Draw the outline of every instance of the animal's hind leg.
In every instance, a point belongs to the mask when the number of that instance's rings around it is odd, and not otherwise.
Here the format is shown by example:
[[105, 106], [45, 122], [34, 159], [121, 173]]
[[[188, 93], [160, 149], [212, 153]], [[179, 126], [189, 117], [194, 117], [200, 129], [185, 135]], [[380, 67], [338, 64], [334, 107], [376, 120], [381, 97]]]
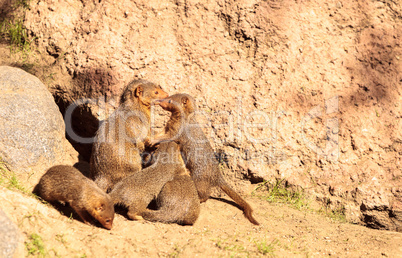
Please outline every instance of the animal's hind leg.
[[205, 180], [201, 180], [203, 181], [196, 181], [195, 183], [196, 187], [199, 197], [201, 203], [207, 201], [207, 200], [210, 196], [211, 192], [211, 187], [209, 182]]
[[137, 210], [133, 209], [129, 209], [129, 210], [127, 214], [127, 215], [130, 219], [140, 221], [140, 220], [144, 220], [142, 216], [138, 214], [140, 213]]

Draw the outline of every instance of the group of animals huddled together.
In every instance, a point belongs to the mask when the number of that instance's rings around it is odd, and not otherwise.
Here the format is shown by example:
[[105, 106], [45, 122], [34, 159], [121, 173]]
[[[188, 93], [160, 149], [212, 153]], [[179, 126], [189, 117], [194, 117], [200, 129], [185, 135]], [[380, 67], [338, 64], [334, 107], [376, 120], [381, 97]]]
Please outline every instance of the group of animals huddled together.
[[[243, 211], [247, 219], [255, 225], [260, 224], [252, 217], [252, 209], [248, 203], [228, 185], [221, 174], [212, 148], [201, 128], [197, 124], [194, 114], [196, 108], [194, 99], [189, 94], [177, 94], [170, 96], [159, 86], [144, 80], [134, 80], [126, 86], [120, 99], [120, 105], [110, 117], [101, 124], [96, 135], [90, 162], [90, 179], [86, 177], [78, 170], [72, 166], [60, 165], [52, 167], [43, 175], [34, 191], [47, 202], [57, 201], [68, 203], [87, 225], [94, 218], [107, 229], [111, 229], [114, 217], [114, 205], [124, 205], [128, 210], [127, 215], [130, 219], [187, 225], [195, 224], [200, 212], [200, 203], [205, 202], [210, 196], [212, 187], [219, 187], [236, 202]], [[150, 115], [152, 102], [172, 113], [163, 131], [151, 139], [150, 134]], [[149, 209], [148, 205], [155, 199], [157, 209]], [[142, 155], [149, 152], [153, 154]]]

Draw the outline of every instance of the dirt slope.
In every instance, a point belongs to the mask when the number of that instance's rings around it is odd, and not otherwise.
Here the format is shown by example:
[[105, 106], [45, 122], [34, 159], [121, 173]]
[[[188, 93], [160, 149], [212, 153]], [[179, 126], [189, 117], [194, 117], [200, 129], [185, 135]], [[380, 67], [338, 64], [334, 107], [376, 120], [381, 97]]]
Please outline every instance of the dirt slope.
[[[270, 204], [257, 198], [247, 198], [254, 208], [256, 216], [262, 226], [252, 226], [237, 208], [220, 200], [209, 200], [201, 206], [201, 215], [193, 227], [155, 223], [130, 221], [121, 215], [116, 216], [113, 228], [110, 232], [102, 228], [86, 225], [74, 219], [69, 218], [70, 214], [62, 215], [52, 207], [41, 203], [35, 199], [1, 187], [0, 201], [8, 216], [19, 226], [27, 246], [31, 246], [30, 235], [35, 234], [40, 236], [45, 256], [76, 257], [122, 257], [145, 256], [155, 257], [159, 256], [187, 257], [191, 256], [208, 257], [214, 256], [235, 257], [273, 255], [281, 257], [287, 256], [318, 257], [326, 256], [347, 257], [402, 257], [402, 233], [374, 230], [361, 226], [338, 222], [310, 211], [301, 211], [278, 204]], [[20, 254], [27, 254], [24, 246], [20, 246]]]

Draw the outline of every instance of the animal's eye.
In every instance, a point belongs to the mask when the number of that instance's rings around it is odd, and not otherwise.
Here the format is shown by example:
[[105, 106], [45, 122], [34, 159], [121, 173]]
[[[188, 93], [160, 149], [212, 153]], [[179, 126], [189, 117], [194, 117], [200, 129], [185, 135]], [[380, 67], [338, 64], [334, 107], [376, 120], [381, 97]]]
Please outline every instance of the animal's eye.
[[160, 93], [157, 91], [155, 91], [155, 95], [158, 95]]
[[169, 102], [169, 105], [172, 101], [173, 100], [169, 100], [168, 104]]
[[101, 205], [95, 208], [95, 210], [100, 211], [104, 210], [104, 204], [101, 204]]

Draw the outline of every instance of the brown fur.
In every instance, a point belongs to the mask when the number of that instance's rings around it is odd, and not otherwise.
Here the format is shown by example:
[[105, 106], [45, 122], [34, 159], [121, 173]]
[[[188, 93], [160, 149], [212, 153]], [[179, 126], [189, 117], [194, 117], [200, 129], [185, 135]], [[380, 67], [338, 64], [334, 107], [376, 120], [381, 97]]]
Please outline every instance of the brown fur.
[[91, 176], [101, 189], [107, 192], [119, 181], [125, 177], [141, 170], [141, 154], [144, 150], [144, 144], [147, 140], [150, 129], [150, 109], [152, 100], [162, 99], [168, 96], [159, 86], [147, 81], [141, 80], [135, 80], [127, 85], [121, 97], [120, 105], [116, 111], [105, 121], [101, 125], [96, 135], [90, 162], [91, 168]]
[[159, 105], [166, 110], [173, 112], [162, 134], [158, 135], [154, 140], [150, 141], [151, 145], [155, 145], [159, 142], [164, 141], [173, 140], [180, 145], [180, 149], [184, 160], [194, 182], [201, 202], [205, 202], [210, 196], [212, 187], [219, 187], [239, 205], [244, 212], [247, 219], [253, 224], [260, 225], [252, 216], [252, 208], [239, 194], [234, 191], [224, 179], [219, 169], [218, 163], [213, 150], [208, 140], [200, 127], [199, 127], [194, 115], [196, 109], [194, 99], [190, 96], [186, 94], [175, 94], [163, 100], [158, 101]]
[[176, 174], [180, 174], [185, 168], [181, 160], [179, 149], [177, 144], [173, 142], [159, 144], [161, 145], [159, 147], [155, 152], [154, 156], [155, 162], [150, 166], [121, 180], [121, 181], [116, 184], [110, 193], [111, 198], [115, 204], [121, 204], [128, 207], [128, 217], [134, 220], [138, 219], [142, 216], [148, 205], [160, 192], [163, 186], [169, 181], [173, 179]]
[[97, 186], [94, 182], [87, 178], [79, 171], [75, 167], [63, 165], [59, 165], [50, 168], [42, 177], [35, 188], [35, 192], [46, 201], [51, 202], [58, 201], [68, 203], [72, 207], [85, 223], [89, 224], [92, 219], [91, 216], [97, 220], [107, 229], [111, 229], [112, 227], [114, 216], [114, 206], [110, 197]]
[[166, 183], [163, 187], [156, 200], [158, 210], [148, 210], [143, 213], [143, 218], [150, 221], [154, 221], [166, 223], [175, 223], [183, 225], [193, 225], [198, 218], [200, 211], [200, 204], [194, 183], [189, 175], [185, 174], [175, 175], [176, 176], [172, 180]]

